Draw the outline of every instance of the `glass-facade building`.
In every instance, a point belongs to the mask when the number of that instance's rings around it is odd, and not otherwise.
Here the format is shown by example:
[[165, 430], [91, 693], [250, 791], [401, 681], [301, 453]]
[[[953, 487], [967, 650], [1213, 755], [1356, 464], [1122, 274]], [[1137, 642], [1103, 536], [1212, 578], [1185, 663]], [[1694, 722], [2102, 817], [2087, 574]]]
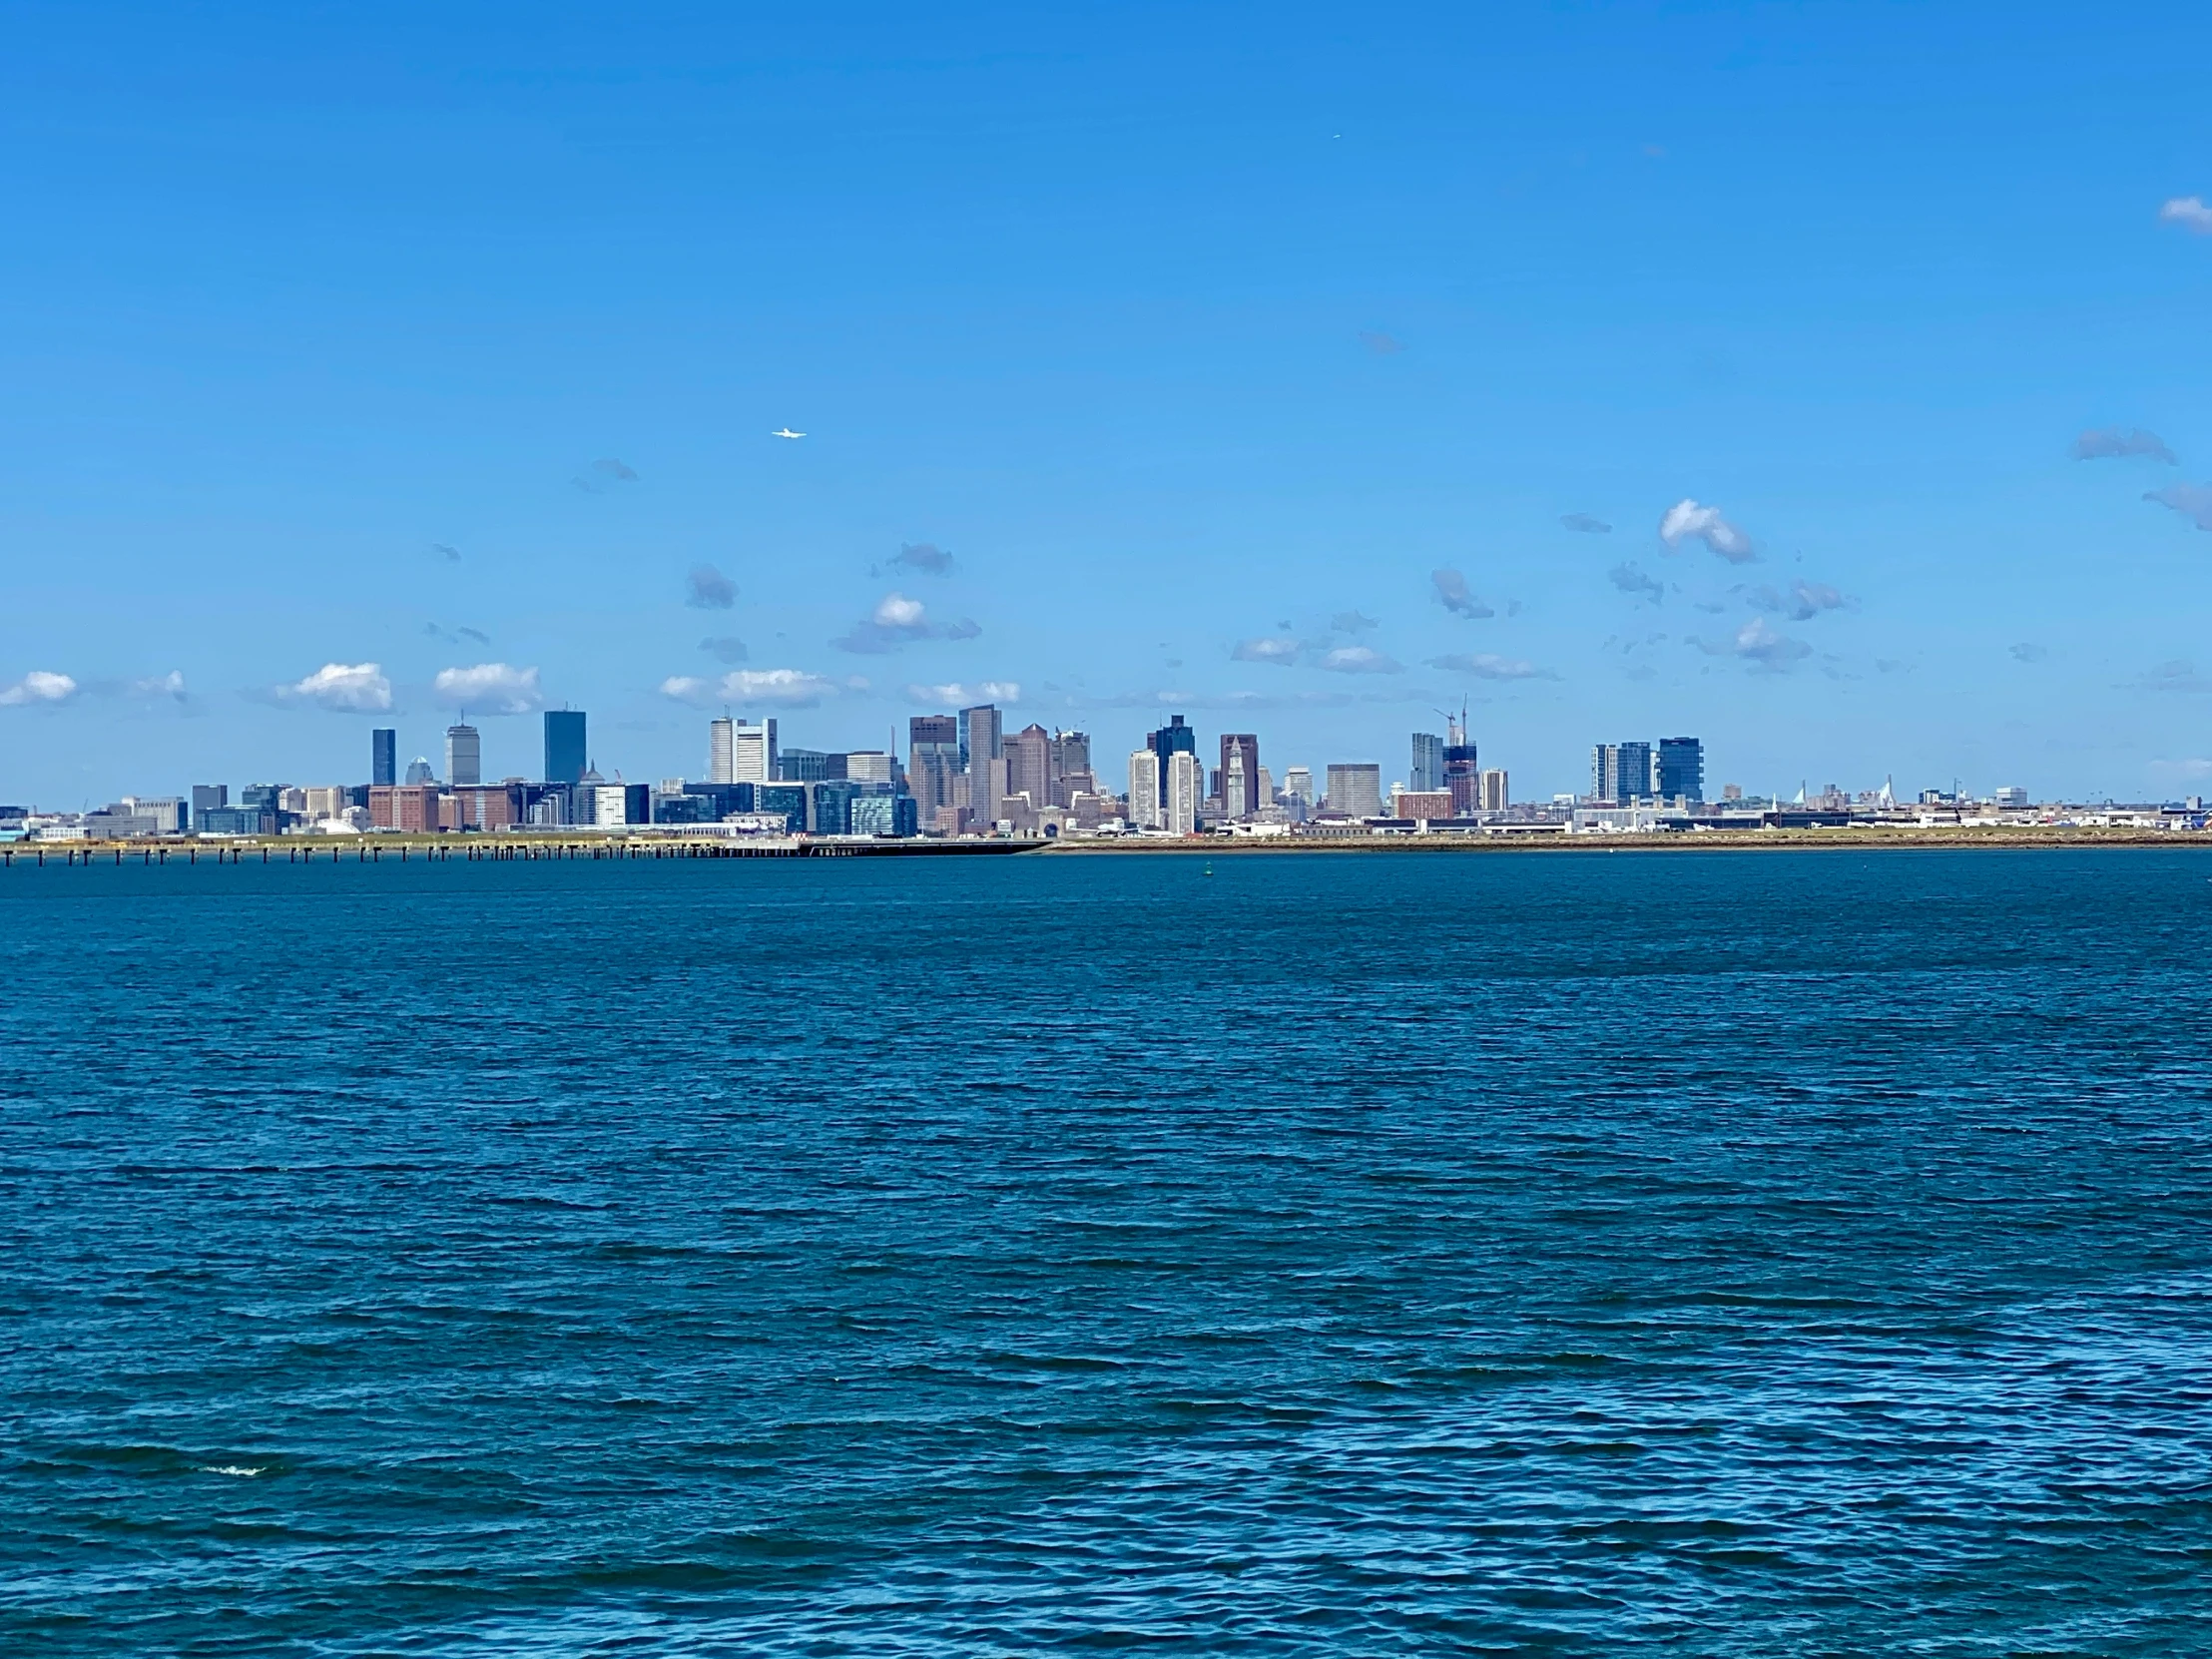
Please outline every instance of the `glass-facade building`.
[[372, 787], [389, 787], [397, 784], [396, 733], [395, 729], [373, 729], [371, 733], [372, 750], [370, 783]]
[[1655, 765], [1658, 796], [1666, 800], [1703, 801], [1702, 743], [1700, 739], [1686, 737], [1659, 740]]
[[582, 711], [545, 711], [544, 718], [544, 781], [572, 785], [581, 783], [588, 766], [586, 716]]

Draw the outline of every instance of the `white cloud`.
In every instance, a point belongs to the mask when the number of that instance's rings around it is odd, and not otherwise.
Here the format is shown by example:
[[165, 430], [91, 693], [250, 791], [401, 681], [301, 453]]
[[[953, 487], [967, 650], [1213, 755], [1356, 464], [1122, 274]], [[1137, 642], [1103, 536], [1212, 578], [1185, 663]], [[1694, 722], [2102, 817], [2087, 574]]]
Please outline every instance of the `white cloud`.
[[1288, 667], [1296, 664], [1303, 648], [1302, 642], [1287, 636], [1264, 636], [1240, 642], [1231, 653], [1233, 660]]
[[1742, 626], [1732, 639], [1717, 642], [1691, 637], [1688, 642], [1709, 655], [1738, 657], [1769, 671], [1783, 672], [1792, 663], [1811, 655], [1812, 648], [1803, 642], [1779, 634], [1761, 617], [1755, 617]]
[[932, 705], [972, 706], [987, 703], [1012, 703], [1020, 701], [1022, 689], [1018, 682], [985, 681], [971, 686], [959, 683], [909, 684], [904, 689], [907, 700], [917, 704]]
[[1825, 611], [1851, 608], [1856, 602], [1832, 585], [1810, 582], [1801, 578], [1794, 581], [1786, 592], [1768, 585], [1732, 590], [1746, 594], [1751, 603], [1764, 610], [1787, 613], [1793, 620], [1802, 622], [1813, 619]]
[[867, 682], [858, 678], [842, 682], [796, 669], [738, 670], [715, 679], [682, 676], [665, 679], [660, 688], [662, 694], [678, 701], [704, 706], [758, 704], [807, 709], [848, 691], [865, 691]]
[[1750, 538], [1726, 519], [1718, 508], [1701, 504], [1686, 497], [1668, 510], [1660, 522], [1659, 535], [1670, 551], [1677, 550], [1684, 539], [1702, 539], [1713, 553], [1732, 563], [1745, 563], [1757, 558]]
[[447, 668], [437, 673], [432, 686], [439, 701], [449, 707], [466, 708], [486, 715], [511, 715], [527, 713], [543, 705], [536, 668], [517, 669], [503, 663], [487, 663], [464, 668]]
[[830, 642], [835, 648], [858, 654], [884, 654], [910, 642], [931, 639], [957, 640], [976, 637], [982, 630], [969, 618], [939, 627], [929, 622], [923, 602], [894, 591], [879, 600], [868, 618], [854, 625], [847, 634]]
[[1325, 671], [1352, 674], [1395, 674], [1403, 672], [1403, 666], [1383, 653], [1366, 646], [1349, 646], [1331, 650], [1323, 657], [1319, 666]]
[[2177, 484], [2143, 494], [2143, 499], [2165, 506], [2193, 522], [2198, 529], [2212, 532], [2212, 486]]
[[2176, 224], [2196, 234], [2212, 234], [2212, 209], [2198, 196], [2169, 199], [2161, 205], [2158, 217], [2161, 223]]
[[166, 697], [182, 703], [188, 700], [186, 681], [181, 672], [173, 670], [166, 674], [132, 681], [130, 691], [136, 695], [150, 697]]
[[56, 705], [67, 701], [78, 693], [78, 682], [68, 675], [47, 671], [30, 671], [19, 681], [0, 690], [0, 706]]
[[1490, 653], [1468, 654], [1461, 653], [1442, 656], [1428, 660], [1428, 666], [1444, 671], [1465, 674], [1489, 680], [1556, 679], [1556, 675], [1525, 660], [1510, 659]]
[[356, 665], [329, 663], [295, 683], [276, 688], [274, 694], [278, 701], [310, 703], [333, 712], [382, 712], [392, 708], [391, 683], [380, 673], [380, 665], [372, 662]]

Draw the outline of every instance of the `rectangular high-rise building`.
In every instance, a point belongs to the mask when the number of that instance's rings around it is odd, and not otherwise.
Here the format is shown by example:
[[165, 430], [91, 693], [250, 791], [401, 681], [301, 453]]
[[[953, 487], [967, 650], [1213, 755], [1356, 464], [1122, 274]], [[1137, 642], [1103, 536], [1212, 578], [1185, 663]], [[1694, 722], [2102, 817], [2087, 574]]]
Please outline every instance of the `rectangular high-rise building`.
[[1032, 810], [1052, 806], [1052, 742], [1050, 734], [1040, 725], [1034, 723], [1004, 741], [1003, 747], [1007, 770], [1006, 797], [1026, 796]]
[[1191, 834], [1197, 830], [1203, 790], [1202, 769], [1195, 753], [1176, 749], [1167, 756], [1165, 785], [1160, 808], [1161, 826], [1176, 834]]
[[1454, 817], [1466, 817], [1478, 810], [1479, 792], [1478, 753], [1465, 720], [1464, 706], [1459, 719], [1447, 719], [1447, 731], [1441, 752], [1441, 787], [1451, 795]]
[[1327, 769], [1327, 805], [1330, 816], [1365, 819], [1382, 816], [1380, 769], [1376, 763], [1332, 764]]
[[954, 781], [959, 772], [959, 730], [956, 718], [948, 715], [910, 717], [909, 726], [908, 784], [921, 823], [933, 824], [936, 811], [955, 806]]
[[1268, 803], [1261, 797], [1259, 747], [1257, 736], [1252, 734], [1224, 734], [1220, 740], [1221, 796], [1224, 816], [1231, 820], [1249, 819]]
[[845, 754], [843, 776], [852, 782], [889, 785], [894, 783], [895, 761], [890, 752], [856, 751]]
[[1053, 734], [1050, 744], [1049, 789], [1053, 806], [1067, 807], [1073, 793], [1090, 791], [1093, 784], [1089, 734], [1064, 730]]
[[[995, 706], [983, 705], [961, 711], [958, 720], [960, 770], [974, 777], [981, 772], [983, 763], [1003, 758], [1002, 716]], [[984, 811], [978, 802], [977, 811]]]
[[371, 731], [371, 786], [391, 787], [397, 783], [396, 730], [378, 728]]
[[1157, 828], [1160, 821], [1160, 769], [1156, 754], [1150, 748], [1133, 753], [1129, 759], [1129, 793], [1126, 822], [1135, 828]]
[[449, 787], [474, 787], [481, 784], [481, 747], [480, 734], [476, 728], [465, 724], [457, 724], [447, 729], [445, 750], [446, 780]]
[[580, 784], [589, 766], [586, 717], [582, 711], [545, 711], [544, 718], [544, 782], [571, 785]]
[[1444, 789], [1444, 739], [1434, 734], [1416, 732], [1411, 735], [1411, 748], [1409, 790], [1414, 793], [1428, 793]]
[[1154, 753], [1159, 774], [1159, 798], [1164, 807], [1168, 797], [1167, 772], [1170, 757], [1178, 752], [1196, 755], [1196, 732], [1186, 724], [1184, 715], [1171, 716], [1170, 724], [1148, 736], [1148, 747]]
[[739, 721], [733, 729], [733, 782], [767, 783], [780, 781], [782, 776], [776, 719], [766, 719], [755, 727]]
[[1703, 801], [1703, 772], [1701, 739], [1684, 737], [1659, 740], [1655, 761], [1656, 793], [1663, 800]]
[[1483, 812], [1503, 812], [1509, 807], [1508, 774], [1502, 769], [1482, 771], [1479, 777], [1479, 810]]
[[733, 723], [728, 717], [714, 719], [710, 724], [709, 782], [719, 784], [735, 783]]
[[228, 785], [192, 786], [191, 799], [192, 824], [197, 827], [207, 812], [227, 809], [229, 805]]

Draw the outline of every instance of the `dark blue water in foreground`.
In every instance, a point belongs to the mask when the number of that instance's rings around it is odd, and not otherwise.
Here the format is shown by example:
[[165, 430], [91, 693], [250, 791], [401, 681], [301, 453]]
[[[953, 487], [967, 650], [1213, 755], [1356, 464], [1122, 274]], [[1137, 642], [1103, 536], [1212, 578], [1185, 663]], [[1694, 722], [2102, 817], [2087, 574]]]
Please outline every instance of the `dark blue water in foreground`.
[[2212, 858], [2180, 850], [2090, 853], [1346, 855], [1002, 860], [23, 870], [0, 875], [0, 1653], [45, 1654], [1024, 1654], [1059, 1648], [1239, 1654], [2182, 1654], [2212, 1644]]

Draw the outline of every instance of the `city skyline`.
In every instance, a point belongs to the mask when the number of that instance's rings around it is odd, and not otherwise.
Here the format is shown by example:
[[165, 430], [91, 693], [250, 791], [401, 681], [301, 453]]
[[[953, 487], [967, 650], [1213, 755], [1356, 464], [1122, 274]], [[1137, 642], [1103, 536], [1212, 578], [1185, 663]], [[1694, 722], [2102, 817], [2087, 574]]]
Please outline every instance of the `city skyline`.
[[[687, 20], [609, 40], [558, 8], [523, 19], [145, 16], [113, 37], [89, 14], [28, 13], [1, 68], [25, 237], [0, 285], [16, 328], [0, 513], [0, 790], [55, 802], [107, 799], [149, 774], [313, 776], [344, 726], [399, 722], [426, 756], [464, 712], [498, 775], [517, 715], [589, 706], [640, 777], [697, 773], [701, 711], [806, 717], [825, 747], [879, 746], [914, 713], [990, 697], [1014, 725], [1085, 726], [1106, 762], [1174, 712], [1305, 755], [1400, 765], [1391, 735], [1461, 703], [1530, 795], [1576, 790], [1592, 732], [1699, 731], [1740, 779], [1973, 779], [2077, 798], [2180, 797], [2212, 778], [2212, 654], [2200, 646], [2212, 506], [2201, 316], [2212, 286], [2212, 133], [2189, 69], [2212, 26], [2194, 14], [2097, 23], [2050, 6], [1925, 15], [1908, 65], [1879, 21], [1844, 8], [1617, 10], [1596, 30], [1572, 14], [1419, 12], [1407, 38], [1347, 54], [1327, 13], [1290, 7], [1258, 39], [1225, 16], [1124, 21], [873, 10], [854, 38], [810, 17]], [[1983, 61], [2001, 16], [2003, 74]]]

